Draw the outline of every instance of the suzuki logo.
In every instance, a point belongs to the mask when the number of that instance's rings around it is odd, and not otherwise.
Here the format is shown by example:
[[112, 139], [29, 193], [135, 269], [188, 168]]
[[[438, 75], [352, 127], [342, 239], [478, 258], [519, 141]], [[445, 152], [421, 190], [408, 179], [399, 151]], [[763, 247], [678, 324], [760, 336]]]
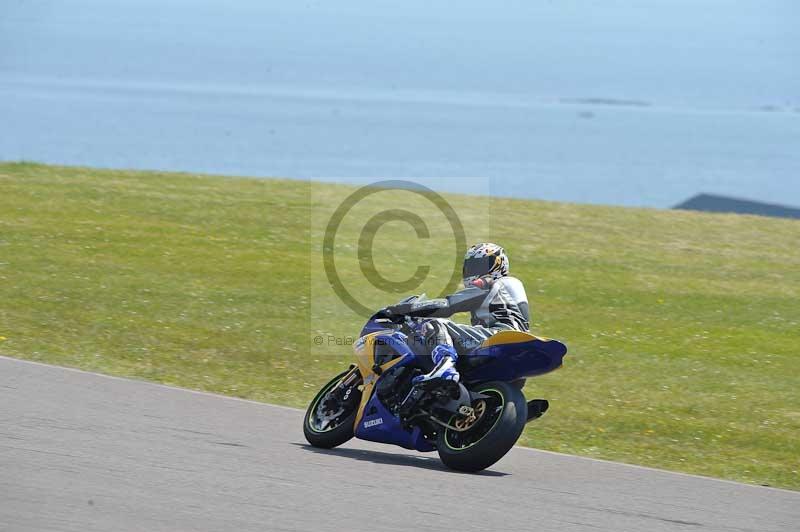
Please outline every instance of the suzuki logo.
[[383, 424], [383, 419], [381, 418], [376, 418], [376, 419], [365, 421], [363, 424], [364, 428], [368, 428], [382, 424]]

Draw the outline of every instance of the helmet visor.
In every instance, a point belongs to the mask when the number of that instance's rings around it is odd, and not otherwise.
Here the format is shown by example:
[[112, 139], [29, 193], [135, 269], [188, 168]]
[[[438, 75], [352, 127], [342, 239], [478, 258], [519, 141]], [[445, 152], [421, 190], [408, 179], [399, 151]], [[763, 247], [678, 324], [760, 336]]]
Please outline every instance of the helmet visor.
[[466, 259], [463, 266], [462, 277], [466, 278], [478, 277], [489, 274], [495, 266], [498, 258], [497, 256], [485, 256], [487, 257], [473, 258]]

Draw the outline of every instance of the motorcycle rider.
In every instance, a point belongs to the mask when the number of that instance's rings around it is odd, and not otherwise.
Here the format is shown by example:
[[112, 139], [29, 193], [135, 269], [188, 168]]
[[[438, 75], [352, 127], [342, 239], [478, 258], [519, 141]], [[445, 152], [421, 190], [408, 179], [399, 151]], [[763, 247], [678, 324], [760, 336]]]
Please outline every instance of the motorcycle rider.
[[[465, 289], [443, 298], [426, 302], [436, 307], [434, 311], [426, 313], [426, 319], [422, 320], [417, 331], [426, 349], [433, 346], [429, 351], [434, 367], [427, 373], [414, 378], [415, 383], [439, 379], [459, 381], [459, 374], [455, 367], [459, 355], [463, 355], [480, 345], [483, 341], [502, 330], [514, 330], [528, 332], [530, 319], [528, 301], [523, 284], [519, 279], [509, 276], [509, 260], [503, 248], [495, 243], [478, 243], [469, 248], [465, 255], [462, 273]], [[471, 312], [471, 325], [458, 324], [447, 318], [458, 312]], [[400, 304], [386, 309], [390, 314], [394, 310], [401, 314]]]

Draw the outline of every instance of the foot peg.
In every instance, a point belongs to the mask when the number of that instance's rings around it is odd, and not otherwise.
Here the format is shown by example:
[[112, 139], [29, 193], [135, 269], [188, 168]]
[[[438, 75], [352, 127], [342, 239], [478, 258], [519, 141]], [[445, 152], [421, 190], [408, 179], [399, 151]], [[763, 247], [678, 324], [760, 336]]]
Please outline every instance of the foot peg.
[[527, 418], [526, 422], [529, 422], [540, 417], [548, 410], [549, 406], [549, 401], [542, 399], [534, 399], [527, 402], [528, 412]]

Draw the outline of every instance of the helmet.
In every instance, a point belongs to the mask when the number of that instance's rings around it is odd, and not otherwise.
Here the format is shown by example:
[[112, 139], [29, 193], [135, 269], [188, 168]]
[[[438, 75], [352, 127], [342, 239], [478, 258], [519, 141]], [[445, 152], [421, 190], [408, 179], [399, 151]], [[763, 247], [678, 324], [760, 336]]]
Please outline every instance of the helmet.
[[465, 255], [462, 274], [465, 286], [467, 286], [475, 280], [488, 275], [495, 279], [508, 275], [509, 269], [509, 260], [503, 248], [497, 244], [491, 243], [480, 243], [474, 245], [468, 249]]

